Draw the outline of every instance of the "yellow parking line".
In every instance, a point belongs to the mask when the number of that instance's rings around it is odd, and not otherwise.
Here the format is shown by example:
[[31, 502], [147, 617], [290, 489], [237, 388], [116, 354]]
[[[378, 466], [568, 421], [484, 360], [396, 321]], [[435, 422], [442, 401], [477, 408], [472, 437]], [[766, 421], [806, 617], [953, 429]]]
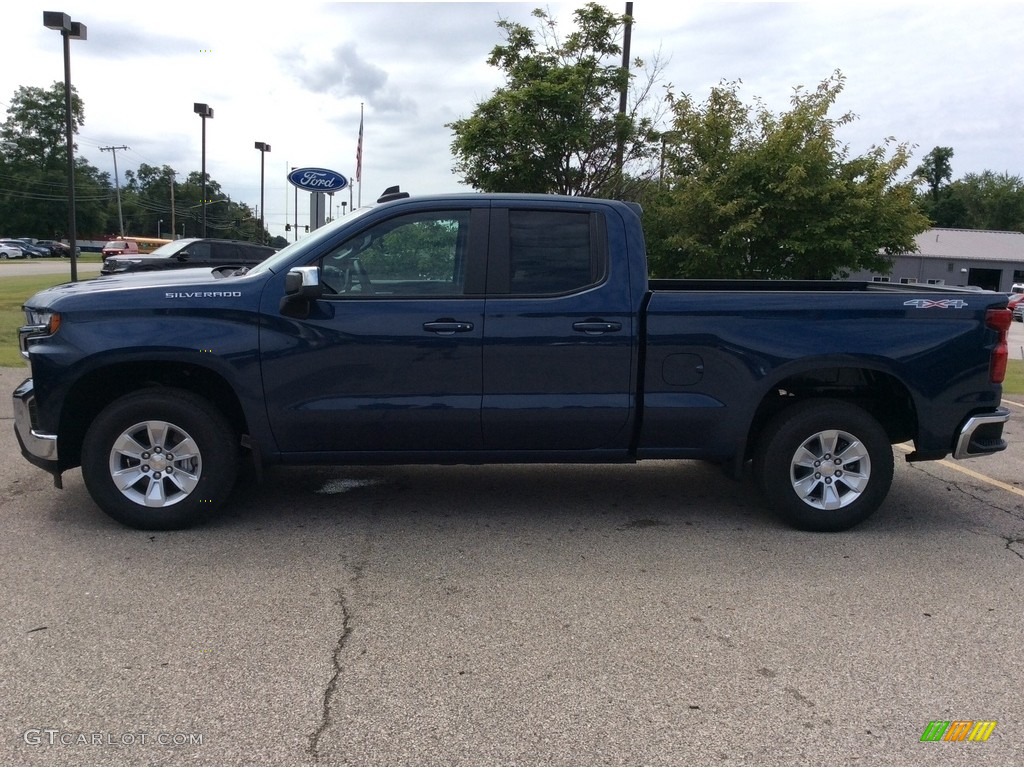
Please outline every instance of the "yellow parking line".
[[1000, 401], [1017, 407], [1024, 408], [1024, 404], [1008, 400], [1004, 398]]
[[[944, 466], [969, 476], [975, 479], [1014, 494], [1024, 497], [1024, 490], [974, 471], [961, 464], [956, 463], [948, 460], [939, 460], [937, 463]], [[895, 447], [907, 453], [913, 452], [913, 447], [908, 444], [904, 443], [902, 444], [896, 444]]]

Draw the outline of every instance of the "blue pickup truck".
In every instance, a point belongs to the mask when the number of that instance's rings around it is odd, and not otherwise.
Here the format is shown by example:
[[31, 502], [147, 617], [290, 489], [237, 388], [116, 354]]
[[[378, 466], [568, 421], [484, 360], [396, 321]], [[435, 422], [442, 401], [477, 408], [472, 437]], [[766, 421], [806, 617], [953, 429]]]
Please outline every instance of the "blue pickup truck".
[[911, 461], [980, 456], [1001, 451], [1008, 411], [1000, 405], [1010, 318], [1005, 294], [926, 287], [841, 282], [648, 280], [640, 209], [624, 202], [554, 196], [469, 194], [396, 199], [348, 216], [250, 269], [209, 268], [104, 277], [44, 290], [27, 301], [20, 343], [33, 375], [14, 391], [15, 427], [25, 458], [55, 475], [80, 465], [89, 494], [104, 511], [129, 527], [170, 530], [198, 523], [228, 499], [243, 462], [305, 464], [576, 462], [700, 459], [721, 464], [733, 477], [752, 471], [770, 506], [794, 527], [822, 531], [847, 530], [878, 509], [894, 477], [892, 444], [912, 440]]

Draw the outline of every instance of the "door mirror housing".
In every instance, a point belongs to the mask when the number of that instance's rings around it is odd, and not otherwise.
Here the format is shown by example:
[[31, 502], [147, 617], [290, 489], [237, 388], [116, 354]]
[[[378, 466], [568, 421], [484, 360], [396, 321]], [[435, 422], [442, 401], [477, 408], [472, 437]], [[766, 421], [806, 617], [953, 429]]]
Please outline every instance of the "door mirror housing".
[[283, 315], [300, 319], [308, 318], [314, 301], [322, 296], [323, 289], [320, 283], [319, 267], [295, 267], [286, 274], [284, 293], [280, 301], [279, 310]]
[[319, 268], [314, 266], [292, 268], [285, 277], [285, 295], [289, 298], [320, 299], [323, 290], [320, 281]]

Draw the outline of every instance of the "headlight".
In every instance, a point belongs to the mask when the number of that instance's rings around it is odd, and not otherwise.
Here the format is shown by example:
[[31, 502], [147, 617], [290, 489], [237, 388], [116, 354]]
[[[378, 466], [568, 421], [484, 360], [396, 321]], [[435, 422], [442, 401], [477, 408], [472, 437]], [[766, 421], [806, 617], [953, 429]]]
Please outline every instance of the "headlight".
[[25, 307], [25, 312], [27, 324], [19, 329], [18, 334], [20, 352], [25, 359], [29, 359], [29, 345], [36, 339], [51, 336], [57, 331], [61, 323], [61, 317], [59, 313], [47, 310], [37, 310]]
[[60, 323], [60, 315], [50, 310], [39, 310], [25, 307], [26, 325], [38, 328], [37, 335], [50, 335], [56, 331]]
[[116, 259], [109, 259], [105, 260], [103, 269], [108, 273], [129, 271], [128, 270], [133, 266], [141, 264], [142, 262], [138, 260], [133, 260], [118, 258]]

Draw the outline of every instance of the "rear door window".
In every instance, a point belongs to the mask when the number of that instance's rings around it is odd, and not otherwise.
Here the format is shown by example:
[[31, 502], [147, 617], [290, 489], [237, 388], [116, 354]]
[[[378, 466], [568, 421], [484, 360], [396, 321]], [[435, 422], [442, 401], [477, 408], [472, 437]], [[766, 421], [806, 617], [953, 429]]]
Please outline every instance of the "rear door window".
[[600, 282], [604, 276], [604, 259], [595, 230], [594, 216], [590, 212], [510, 210], [508, 214], [509, 236], [509, 293], [523, 295], [552, 295], [573, 292]]

